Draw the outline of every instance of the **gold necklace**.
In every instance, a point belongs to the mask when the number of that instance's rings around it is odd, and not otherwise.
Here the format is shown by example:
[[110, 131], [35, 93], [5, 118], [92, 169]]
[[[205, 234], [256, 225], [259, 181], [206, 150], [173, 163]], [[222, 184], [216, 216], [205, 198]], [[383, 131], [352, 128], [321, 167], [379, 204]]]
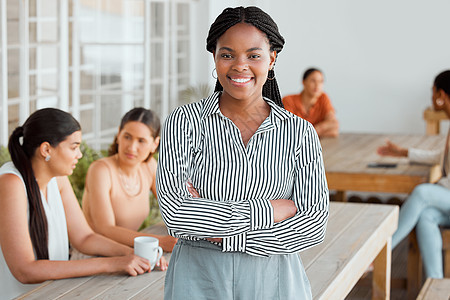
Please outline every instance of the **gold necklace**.
[[125, 175], [123, 171], [121, 170], [120, 165], [118, 159], [117, 159], [120, 182], [125, 192], [130, 196], [135, 196], [139, 194], [141, 189], [141, 181], [138, 172], [136, 172], [133, 178], [129, 178], [131, 177]]

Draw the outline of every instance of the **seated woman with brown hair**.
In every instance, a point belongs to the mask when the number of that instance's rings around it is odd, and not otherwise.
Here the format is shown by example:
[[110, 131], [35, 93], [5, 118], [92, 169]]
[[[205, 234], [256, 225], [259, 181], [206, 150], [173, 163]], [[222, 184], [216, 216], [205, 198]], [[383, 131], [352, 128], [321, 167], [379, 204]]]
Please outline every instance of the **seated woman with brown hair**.
[[339, 133], [339, 123], [336, 117], [334, 107], [333, 107], [329, 98], [323, 90], [324, 77], [322, 72], [319, 69], [311, 68], [306, 70], [303, 76], [303, 81], [302, 81], [304, 88], [299, 94], [290, 95], [283, 97], [283, 104], [285, 109], [310, 122], [314, 127], [320, 138], [321, 137], [336, 137]]
[[[100, 159], [90, 165], [86, 178], [86, 182], [82, 205], [85, 216], [89, 223], [95, 231], [118, 242], [133, 247], [134, 237], [146, 235], [158, 238], [164, 251], [171, 252], [176, 242], [176, 238], [169, 236], [160, 236], [147, 234], [137, 231], [149, 214], [149, 190], [156, 196], [156, 161], [153, 155], [157, 150], [159, 143], [160, 120], [151, 110], [143, 108], [133, 108], [122, 118], [118, 133], [110, 149], [108, 157]], [[165, 270], [168, 263], [162, 258], [160, 269]]]

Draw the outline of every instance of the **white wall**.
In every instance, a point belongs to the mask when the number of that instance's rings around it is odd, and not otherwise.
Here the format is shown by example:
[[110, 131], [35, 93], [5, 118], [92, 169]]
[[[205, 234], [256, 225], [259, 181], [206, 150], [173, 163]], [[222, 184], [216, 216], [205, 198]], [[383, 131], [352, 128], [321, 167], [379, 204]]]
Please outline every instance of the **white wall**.
[[[300, 92], [301, 86], [301, 76], [306, 68], [314, 65], [325, 72], [325, 89], [336, 108], [343, 132], [425, 133], [425, 124], [422, 118], [423, 109], [430, 104], [432, 82], [435, 76], [444, 69], [450, 69], [450, 19], [448, 15], [450, 11], [450, 1], [446, 0], [398, 0], [394, 1], [386, 0], [372, 1], [350, 0], [343, 1], [329, 0], [311, 0], [243, 1], [215, 1], [200, 0], [208, 2], [217, 9], [211, 10], [210, 25], [220, 11], [216, 7], [257, 4], [273, 17], [286, 41], [285, 47], [280, 54], [276, 69], [277, 78], [283, 95]], [[210, 77], [211, 70], [199, 70], [203, 77]], [[199, 43], [201, 51], [205, 51], [205, 36]]]

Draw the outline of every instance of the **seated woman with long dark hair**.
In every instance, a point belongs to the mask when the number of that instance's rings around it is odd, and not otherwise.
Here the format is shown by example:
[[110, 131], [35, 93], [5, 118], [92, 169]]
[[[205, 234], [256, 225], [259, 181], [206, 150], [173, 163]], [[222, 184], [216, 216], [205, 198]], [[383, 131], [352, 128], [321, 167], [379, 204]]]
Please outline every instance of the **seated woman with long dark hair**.
[[[31, 283], [39, 283], [47, 280], [94, 275], [100, 273], [123, 273], [135, 276], [149, 270], [150, 266], [148, 261], [133, 254], [133, 249], [95, 233], [89, 226], [81, 210], [68, 179], [82, 155], [79, 148], [81, 141], [81, 129], [79, 123], [69, 114], [57, 109], [48, 108], [35, 111], [23, 125], [16, 128], [10, 137], [8, 146], [12, 161], [5, 164], [0, 168], [0, 287], [2, 300], [13, 298], [35, 287]], [[79, 251], [89, 255], [115, 257], [100, 257], [69, 262], [69, 242]]]

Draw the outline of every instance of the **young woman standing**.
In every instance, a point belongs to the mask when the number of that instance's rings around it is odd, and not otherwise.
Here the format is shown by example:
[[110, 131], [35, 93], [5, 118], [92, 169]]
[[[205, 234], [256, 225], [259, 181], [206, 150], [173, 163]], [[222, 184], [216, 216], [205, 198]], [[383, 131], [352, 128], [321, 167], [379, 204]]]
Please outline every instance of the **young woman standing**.
[[298, 253], [321, 242], [324, 238], [328, 212], [328, 193], [319, 139], [311, 124], [283, 109], [273, 70], [277, 56], [285, 42], [271, 17], [257, 7], [226, 8], [211, 26], [207, 40], [207, 50], [212, 52], [217, 72], [216, 92], [199, 102], [180, 107], [169, 116], [162, 131], [157, 173], [157, 189], [162, 215], [171, 235], [180, 238], [174, 248], [165, 283], [165, 299], [311, 299], [310, 286]]

